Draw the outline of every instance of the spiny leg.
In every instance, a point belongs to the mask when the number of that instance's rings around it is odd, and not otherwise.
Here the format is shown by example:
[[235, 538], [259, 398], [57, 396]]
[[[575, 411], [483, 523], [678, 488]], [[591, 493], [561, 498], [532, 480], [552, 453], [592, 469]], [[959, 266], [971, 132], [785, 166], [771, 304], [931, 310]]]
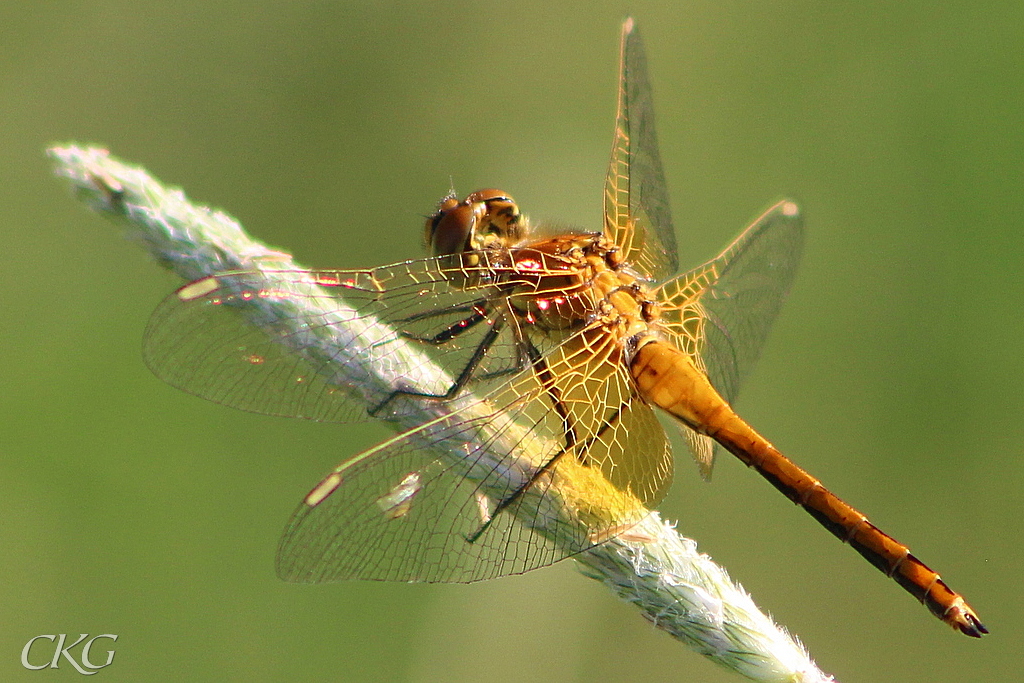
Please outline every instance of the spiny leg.
[[451, 400], [462, 390], [472, 377], [477, 368], [486, 356], [487, 352], [497, 339], [502, 329], [502, 319], [498, 318], [488, 330], [468, 361], [452, 384], [444, 393], [436, 394], [405, 389], [396, 389], [377, 405], [367, 409], [368, 414], [372, 417], [376, 417], [387, 405], [400, 396], [407, 396], [429, 400], [442, 401]]
[[438, 311], [429, 311], [396, 321], [396, 324], [401, 325], [455, 313], [469, 314], [467, 317], [451, 325], [432, 337], [421, 337], [405, 332], [399, 333], [403, 338], [433, 345], [440, 345], [452, 340], [486, 320], [488, 316], [487, 301], [483, 299], [469, 305]]
[[[508, 496], [499, 501], [490, 515], [475, 532], [466, 538], [467, 542], [474, 543], [485, 533], [496, 516], [505, 510], [522, 497], [528, 489], [534, 485], [545, 473], [551, 472], [557, 462], [571, 450], [573, 446], [567, 446], [562, 448], [556, 453], [543, 465], [535, 470], [527, 482], [516, 489]], [[593, 443], [602, 437], [604, 433], [618, 421], [624, 408], [628, 404], [622, 403], [608, 419], [604, 421], [598, 432], [583, 442], [576, 456], [583, 462], [587, 451]]]
[[571, 416], [561, 397], [561, 392], [555, 382], [555, 378], [539, 350], [527, 339], [522, 339], [521, 344], [525, 349], [530, 362], [545, 392], [549, 397], [555, 410], [562, 420], [566, 441], [565, 451], [570, 450], [576, 442], [577, 438]]

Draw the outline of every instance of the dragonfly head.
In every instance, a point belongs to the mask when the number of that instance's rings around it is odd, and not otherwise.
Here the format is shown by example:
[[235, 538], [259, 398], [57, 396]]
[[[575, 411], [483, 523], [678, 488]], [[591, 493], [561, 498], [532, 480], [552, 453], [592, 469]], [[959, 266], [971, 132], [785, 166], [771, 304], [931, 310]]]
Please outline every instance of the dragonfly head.
[[525, 222], [514, 199], [505, 192], [494, 189], [484, 189], [471, 193], [463, 201], [457, 201], [454, 195], [449, 195], [439, 203], [437, 211], [427, 219], [425, 229], [426, 240], [433, 255], [438, 256], [499, 247], [508, 247], [519, 241], [523, 235]]

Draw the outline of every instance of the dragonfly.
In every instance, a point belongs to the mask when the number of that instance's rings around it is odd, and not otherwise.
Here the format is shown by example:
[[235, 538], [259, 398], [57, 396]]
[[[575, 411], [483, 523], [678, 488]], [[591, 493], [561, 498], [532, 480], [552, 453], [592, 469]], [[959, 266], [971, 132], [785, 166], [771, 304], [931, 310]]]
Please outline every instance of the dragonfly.
[[[718, 451], [730, 452], [923, 603], [938, 618], [971, 637], [988, 633], [975, 611], [930, 568], [781, 453], [731, 408], [740, 384], [756, 360], [796, 272], [803, 241], [803, 221], [796, 203], [784, 199], [764, 211], [718, 257], [678, 275], [677, 244], [656, 136], [645, 50], [632, 19], [622, 28], [617, 111], [611, 159], [604, 187], [604, 227], [599, 231], [554, 229], [529, 222], [509, 193], [492, 188], [443, 199], [425, 224], [430, 257], [364, 270], [237, 270], [208, 276], [178, 289], [155, 310], [146, 333], [143, 356], [156, 375], [181, 389], [228, 406], [259, 413], [341, 423], [376, 418], [400, 424], [397, 435], [340, 463], [304, 496], [278, 544], [277, 573], [285, 580], [315, 583], [348, 579], [444, 582], [469, 582], [524, 572], [569, 557], [630, 530], [665, 497], [674, 473], [671, 449], [659, 412], [678, 425], [703, 477], [709, 479]], [[268, 314], [270, 305], [303, 311], [291, 320]], [[366, 363], [382, 381], [375, 385], [355, 368]]]

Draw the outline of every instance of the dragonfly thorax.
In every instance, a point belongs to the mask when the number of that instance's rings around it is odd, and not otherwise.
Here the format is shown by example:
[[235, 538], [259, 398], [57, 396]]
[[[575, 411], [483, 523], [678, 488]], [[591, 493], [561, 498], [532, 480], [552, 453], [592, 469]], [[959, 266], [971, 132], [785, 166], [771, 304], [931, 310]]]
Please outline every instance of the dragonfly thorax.
[[644, 283], [619, 257], [619, 249], [601, 234], [577, 234], [537, 240], [510, 251], [517, 280], [523, 283], [509, 300], [520, 318], [529, 324], [546, 332], [568, 332], [590, 326], [598, 326], [623, 341], [640, 334], [649, 333], [650, 326], [656, 322], [659, 312], [653, 296]]

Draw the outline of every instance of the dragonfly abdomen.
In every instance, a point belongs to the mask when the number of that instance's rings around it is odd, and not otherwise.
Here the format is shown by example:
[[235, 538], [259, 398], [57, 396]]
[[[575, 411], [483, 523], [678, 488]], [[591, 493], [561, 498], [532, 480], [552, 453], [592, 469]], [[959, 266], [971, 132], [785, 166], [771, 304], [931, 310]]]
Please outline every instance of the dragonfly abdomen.
[[[936, 616], [951, 626], [970, 636], [979, 637], [987, 631], [976, 614], [959, 594], [951, 589], [938, 574], [914, 556], [907, 547], [872, 524], [866, 516], [831, 492], [816, 479], [783, 455], [762, 437], [754, 447], [754, 458], [748, 452], [741, 458], [795, 503], [799, 505], [835, 536], [852, 547], [873, 565], [894, 580], [923, 604]], [[727, 428], [715, 434], [715, 439], [734, 454], [739, 449], [735, 433]], [[739, 443], [749, 440], [740, 436]]]
[[641, 342], [630, 363], [630, 371], [641, 395], [693, 429], [710, 436], [746, 464], [754, 469], [791, 500], [802, 507], [823, 526], [917, 598], [937, 617], [967, 635], [979, 637], [988, 631], [961, 595], [949, 588], [936, 573], [910, 553], [909, 548], [877, 528], [864, 515], [832, 493], [815, 478], [783, 455], [769, 442], [737, 415], [685, 353], [667, 343], [652, 338]]

